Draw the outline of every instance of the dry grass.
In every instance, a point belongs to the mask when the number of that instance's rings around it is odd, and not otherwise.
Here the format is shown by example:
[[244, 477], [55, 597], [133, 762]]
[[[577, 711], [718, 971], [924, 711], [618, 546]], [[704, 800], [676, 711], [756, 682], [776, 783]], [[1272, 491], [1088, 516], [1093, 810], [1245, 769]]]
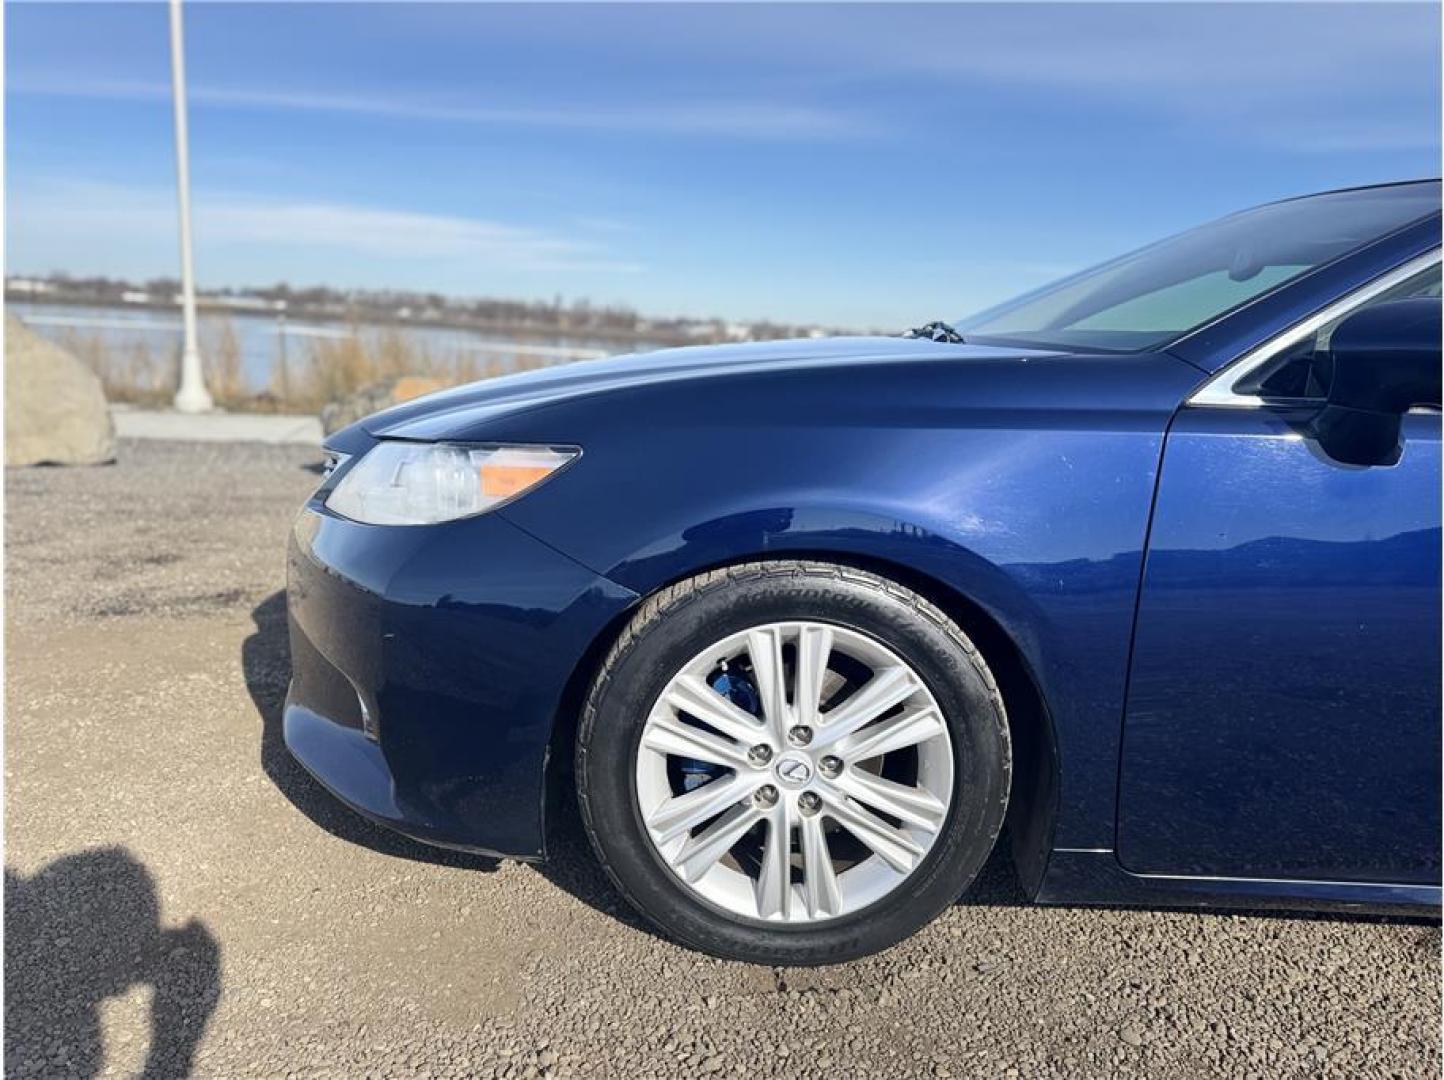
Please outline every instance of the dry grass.
[[253, 396], [247, 387], [241, 345], [231, 318], [211, 316], [203, 320], [200, 328], [200, 348], [207, 365], [206, 373], [208, 386], [217, 404], [227, 408], [235, 408]]
[[354, 327], [346, 337], [311, 339], [297, 364], [277, 362], [278, 370], [272, 380], [272, 392], [294, 409], [315, 411], [328, 402], [340, 400], [373, 383], [404, 376], [420, 376], [436, 380], [445, 385], [457, 385], [540, 366], [536, 356], [514, 356], [509, 364], [469, 350], [436, 350], [403, 331], [387, 328], [364, 332]]
[[[204, 316], [199, 327], [207, 384], [218, 405], [236, 411], [315, 412], [328, 402], [340, 400], [373, 383], [402, 376], [422, 376], [452, 386], [544, 365], [536, 356], [518, 354], [507, 359], [464, 349], [437, 351], [415, 336], [394, 328], [364, 329], [354, 327], [343, 337], [308, 339], [297, 349], [294, 337], [275, 360], [268, 386], [259, 390], [247, 384], [240, 338], [229, 316]], [[67, 329], [58, 336], [58, 342], [98, 374], [109, 400], [151, 406], [168, 404], [176, 388], [178, 359], [172, 353], [159, 353], [142, 340], [122, 347], [96, 333]]]
[[176, 378], [174, 363], [160, 360], [145, 341], [136, 341], [123, 348], [107, 343], [101, 334], [66, 328], [57, 336], [57, 343], [92, 369], [100, 378], [108, 400], [158, 406], [168, 401], [174, 394]]

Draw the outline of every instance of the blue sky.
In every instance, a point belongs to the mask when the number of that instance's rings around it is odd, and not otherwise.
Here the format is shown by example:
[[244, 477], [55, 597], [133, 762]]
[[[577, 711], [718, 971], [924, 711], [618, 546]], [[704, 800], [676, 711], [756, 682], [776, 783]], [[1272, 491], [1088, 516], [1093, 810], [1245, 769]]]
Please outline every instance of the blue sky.
[[[202, 286], [288, 282], [629, 303], [647, 312], [818, 321], [853, 327], [896, 327], [961, 314], [1183, 227], [1258, 201], [1335, 186], [1439, 174], [1440, 13], [1436, 4], [796, 5], [192, 5], [186, 8], [197, 270]], [[167, 18], [164, 5], [6, 5], [7, 273], [65, 271], [143, 277], [177, 272]]]

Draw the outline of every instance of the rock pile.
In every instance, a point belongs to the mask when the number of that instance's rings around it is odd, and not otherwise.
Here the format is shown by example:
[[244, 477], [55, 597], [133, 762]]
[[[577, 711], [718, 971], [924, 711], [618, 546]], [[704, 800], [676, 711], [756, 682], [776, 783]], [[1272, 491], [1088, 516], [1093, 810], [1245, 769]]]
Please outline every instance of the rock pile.
[[4, 459], [7, 466], [46, 464], [91, 465], [114, 461], [116, 446], [114, 429], [100, 380], [88, 367], [62, 348], [38, 336], [15, 316], [7, 314], [5, 321], [4, 372], [5, 418]]

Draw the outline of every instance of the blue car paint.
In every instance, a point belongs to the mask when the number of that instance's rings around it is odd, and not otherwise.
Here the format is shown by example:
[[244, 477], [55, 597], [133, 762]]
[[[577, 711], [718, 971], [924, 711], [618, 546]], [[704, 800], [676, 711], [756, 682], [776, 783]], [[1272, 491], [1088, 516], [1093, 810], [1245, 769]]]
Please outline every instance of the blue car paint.
[[[711, 566], [760, 557], [810, 554], [894, 570], [908, 582], [948, 592], [985, 614], [1012, 643], [1043, 700], [1050, 750], [1034, 784], [1037, 805], [1026, 831], [1039, 847], [1024, 882], [1042, 901], [1343, 905], [1403, 908], [1439, 903], [1437, 865], [1412, 885], [1391, 868], [1386, 880], [1247, 879], [1198, 858], [1121, 863], [1115, 847], [1169, 796], [1146, 791], [1147, 806], [1119, 806], [1119, 766], [1160, 756], [1149, 735], [1158, 700], [1186, 694], [1201, 672], [1158, 626], [1145, 594], [1133, 704], [1125, 705], [1146, 538], [1167, 430], [1192, 431], [1181, 404], [1208, 373], [1345, 292], [1438, 243], [1438, 217], [1276, 289], [1157, 354], [1094, 356], [880, 338], [687, 349], [569, 366], [459, 389], [387, 411], [339, 434], [333, 448], [359, 454], [377, 438], [578, 444], [583, 461], [515, 502], [484, 517], [421, 529], [359, 526], [324, 511], [324, 488], [303, 513], [292, 556], [293, 638], [300, 661], [287, 710], [287, 740], [309, 768], [360, 810], [424, 839], [525, 857], [541, 855], [549, 746], [604, 645], [643, 595]], [[306, 666], [338, 671], [353, 691], [375, 695], [381, 737], [367, 760], [356, 757], [358, 717], [324, 717], [328, 675], [308, 679]], [[1397, 820], [1400, 850], [1439, 842], [1437, 810]], [[380, 656], [314, 655], [382, 627]], [[1345, 561], [1376, 559], [1376, 536], [1345, 538]], [[326, 722], [350, 732], [317, 751]], [[1438, 678], [1429, 685], [1437, 746]], [[1188, 761], [1164, 763], [1186, 778]]]
[[1119, 803], [1119, 859], [1137, 872], [1437, 884], [1440, 871], [1440, 477], [1438, 413], [1406, 417], [1403, 459], [1389, 468], [1341, 468], [1300, 434], [1309, 416], [1247, 409], [1185, 409], [1169, 432], [1143, 583], [1126, 720]]
[[1140, 905], [1177, 908], [1232, 907], [1318, 910], [1345, 913], [1385, 913], [1407, 916], [1438, 917], [1440, 905], [1440, 886], [1301, 879], [1254, 878], [1233, 876], [1136, 874], [1127, 871], [1111, 851], [1056, 849], [1050, 853], [1046, 871], [1031, 896], [1036, 903], [1056, 904]]
[[[616, 583], [643, 595], [707, 567], [767, 556], [810, 555], [905, 569], [981, 606], [1018, 646], [1051, 709], [1061, 756], [1070, 766], [1060, 778], [1059, 844], [1111, 844], [1114, 825], [1115, 774], [1129, 644], [1147, 517], [1165, 427], [1180, 397], [1200, 379], [1197, 370], [1169, 357], [1002, 356], [964, 347], [949, 359], [908, 360], [910, 344], [895, 341], [897, 356], [885, 362], [834, 362], [821, 392], [811, 369], [757, 367], [693, 380], [638, 384], [604, 410], [567, 402], [488, 426], [494, 438], [556, 439], [566, 430], [587, 450], [587, 463], [499, 513]], [[646, 425], [615, 426], [616, 414], [650, 418]], [[606, 528], [577, 530], [577, 521], [606, 521]]]
[[[544, 768], [552, 726], [566, 683], [589, 647], [637, 598], [491, 514], [421, 530], [362, 525], [334, 516], [320, 504], [339, 473], [306, 505], [292, 531], [288, 571], [293, 678], [283, 716], [284, 737], [294, 755], [341, 798], [384, 825], [431, 843], [535, 858], [543, 853]], [[358, 697], [377, 725], [379, 739], [366, 738]]]

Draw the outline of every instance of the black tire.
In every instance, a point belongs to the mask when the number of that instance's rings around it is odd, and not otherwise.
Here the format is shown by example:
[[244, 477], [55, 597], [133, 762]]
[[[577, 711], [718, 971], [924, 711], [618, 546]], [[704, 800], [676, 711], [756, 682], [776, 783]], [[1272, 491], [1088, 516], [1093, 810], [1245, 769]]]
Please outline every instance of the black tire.
[[[613, 646], [594, 681], [581, 717], [576, 748], [576, 781], [584, 828], [605, 870], [628, 901], [661, 931], [683, 944], [717, 956], [771, 965], [812, 965], [841, 962], [886, 949], [927, 924], [966, 890], [990, 854], [1004, 819], [1011, 773], [1011, 748], [1003, 702], [987, 665], [960, 628], [930, 602], [892, 581], [856, 569], [817, 562], [781, 561], [738, 565], [709, 572], [666, 588], [646, 600]], [[658, 694], [689, 659], [720, 637], [759, 623], [792, 619], [825, 620], [875, 637], [913, 666], [932, 692], [949, 726], [954, 757], [954, 792], [949, 815], [926, 858], [901, 885], [867, 908], [820, 924], [783, 925], [748, 919], [718, 908], [690, 892], [667, 867], [648, 839], [637, 803], [633, 768], [645, 719]]]

